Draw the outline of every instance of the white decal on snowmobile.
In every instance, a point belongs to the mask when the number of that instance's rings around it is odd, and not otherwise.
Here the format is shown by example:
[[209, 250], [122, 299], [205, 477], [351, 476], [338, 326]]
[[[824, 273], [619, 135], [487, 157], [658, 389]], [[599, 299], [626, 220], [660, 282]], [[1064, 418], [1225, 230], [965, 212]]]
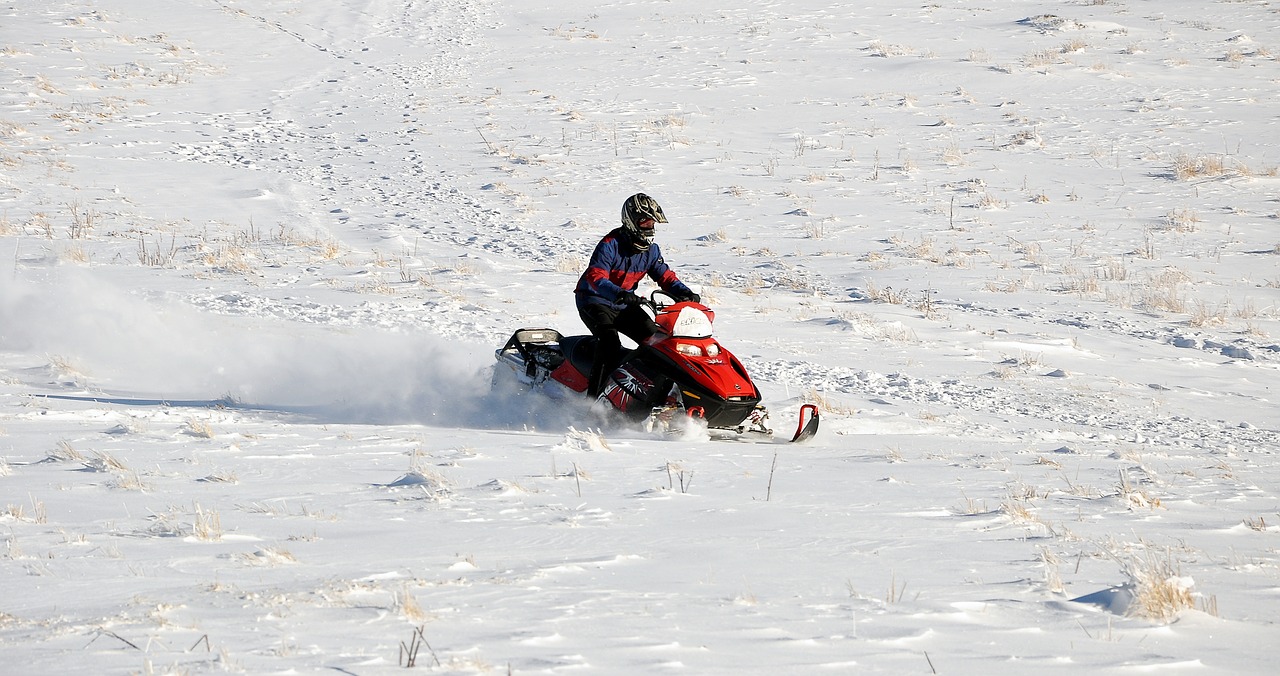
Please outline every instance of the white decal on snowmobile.
[[673, 336], [691, 338], [705, 338], [712, 336], [712, 323], [704, 312], [692, 307], [683, 307], [673, 324]]

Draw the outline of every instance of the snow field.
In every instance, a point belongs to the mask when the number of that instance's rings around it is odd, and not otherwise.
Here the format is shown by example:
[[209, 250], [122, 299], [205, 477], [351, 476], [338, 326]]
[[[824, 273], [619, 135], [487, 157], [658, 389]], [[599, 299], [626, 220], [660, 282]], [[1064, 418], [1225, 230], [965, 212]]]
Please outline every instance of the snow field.
[[[1280, 281], [1274, 142], [1278, 16], [1269, 3], [995, 1], [936, 4], [798, 2], [717, 7], [672, 4], [290, 3], [232, 0], [201, 4], [64, 1], [0, 10], [0, 400], [0, 642], [13, 673], [399, 671], [406, 660], [435, 673], [1012, 673], [1191, 669], [1204, 673], [1268, 673], [1276, 653], [1277, 381]], [[603, 423], [577, 402], [489, 392], [490, 354], [520, 325], [580, 331], [569, 290], [627, 194], [654, 194], [672, 220], [658, 236], [669, 263], [717, 310], [717, 334], [764, 387], [780, 437], [804, 400], [823, 405], [823, 432], [805, 447], [660, 437]]]

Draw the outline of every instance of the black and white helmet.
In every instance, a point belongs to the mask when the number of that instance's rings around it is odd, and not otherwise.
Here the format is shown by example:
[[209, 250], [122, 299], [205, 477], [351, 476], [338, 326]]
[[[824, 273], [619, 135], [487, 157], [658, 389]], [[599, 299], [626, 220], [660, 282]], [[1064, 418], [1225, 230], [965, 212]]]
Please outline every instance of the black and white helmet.
[[633, 248], [638, 252], [646, 251], [653, 242], [656, 223], [664, 223], [668, 222], [659, 204], [651, 197], [643, 193], [637, 193], [626, 200], [623, 205], [621, 213], [621, 221], [625, 232]]

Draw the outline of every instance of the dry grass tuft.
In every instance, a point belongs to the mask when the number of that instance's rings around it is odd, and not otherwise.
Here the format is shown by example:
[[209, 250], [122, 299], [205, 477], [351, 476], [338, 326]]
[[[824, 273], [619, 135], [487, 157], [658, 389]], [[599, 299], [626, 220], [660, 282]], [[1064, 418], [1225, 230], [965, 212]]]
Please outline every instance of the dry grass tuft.
[[873, 40], [866, 49], [873, 57], [888, 58], [913, 55], [916, 53], [914, 49], [908, 46], [897, 44], [891, 44], [885, 43], [879, 40]]
[[1265, 521], [1265, 517], [1260, 516], [1256, 519], [1246, 518], [1243, 522], [1245, 526], [1252, 530], [1260, 532], [1267, 532], [1268, 527]]
[[1194, 582], [1190, 579], [1182, 577], [1179, 568], [1168, 550], [1162, 555], [1149, 551], [1142, 557], [1135, 557], [1122, 564], [1125, 573], [1135, 586], [1135, 602], [1128, 612], [1132, 616], [1142, 617], [1158, 622], [1169, 623], [1183, 610], [1195, 607], [1192, 591]]
[[56, 444], [54, 450], [48, 453], [45, 462], [73, 462], [86, 463], [86, 458], [66, 440], [59, 440]]
[[47, 512], [43, 502], [31, 496], [32, 513], [28, 514], [23, 505], [17, 504], [10, 504], [0, 511], [0, 520], [7, 519], [17, 521], [28, 521], [33, 523], [42, 524], [47, 523]]
[[193, 526], [193, 535], [198, 539], [204, 541], [216, 541], [221, 540], [224, 532], [220, 520], [220, 514], [215, 510], [205, 510], [198, 503], [194, 505], [195, 516]]
[[130, 471], [130, 468], [124, 463], [109, 453], [93, 451], [94, 458], [83, 463], [88, 468], [95, 471], [119, 473], [124, 473]]
[[216, 471], [200, 479], [200, 481], [208, 483], [219, 483], [238, 484], [239, 480], [237, 474], [233, 471]]
[[1203, 178], [1213, 178], [1222, 176], [1232, 172], [1222, 155], [1190, 155], [1182, 153], [1173, 160], [1172, 167], [1175, 178], [1179, 180], [1191, 180]]
[[571, 274], [579, 274], [586, 268], [586, 261], [583, 257], [576, 255], [562, 255], [557, 258], [553, 269], [557, 272]]
[[819, 410], [823, 412], [839, 415], [852, 416], [857, 414], [857, 408], [832, 398], [818, 390], [814, 388], [807, 388], [804, 393], [803, 400], [811, 402], [818, 406]]
[[1195, 210], [1187, 208], [1178, 208], [1167, 213], [1164, 218], [1162, 230], [1184, 233], [1195, 232], [1198, 228], [1197, 224], [1201, 222], [1201, 218]]
[[613, 450], [600, 430], [578, 430], [571, 426], [560, 447], [575, 450], [604, 452]]
[[1144, 309], [1154, 312], [1161, 311], [1177, 313], [1183, 313], [1187, 311], [1186, 300], [1181, 287], [1190, 281], [1190, 277], [1184, 272], [1176, 268], [1168, 268], [1150, 277], [1148, 282], [1143, 288], [1140, 303]]
[[208, 421], [191, 418], [184, 423], [183, 431], [186, 435], [202, 438], [213, 439], [216, 435], [211, 425]]
[[1044, 567], [1045, 579], [1046, 586], [1053, 593], [1061, 594], [1065, 592], [1065, 588], [1058, 568], [1060, 561], [1055, 553], [1047, 547], [1042, 546], [1039, 548], [1041, 561]]
[[1229, 303], [1224, 303], [1216, 308], [1211, 308], [1205, 301], [1197, 300], [1193, 304], [1191, 315], [1187, 322], [1189, 326], [1197, 328], [1213, 327], [1225, 325], [1228, 321]]
[[287, 550], [279, 547], [265, 547], [251, 553], [237, 555], [240, 561], [249, 565], [260, 566], [277, 566], [297, 563], [298, 559]]
[[891, 287], [879, 287], [874, 281], [868, 280], [865, 291], [866, 298], [873, 301], [897, 305], [905, 303], [907, 299], [907, 292], [895, 290]]
[[1121, 470], [1118, 489], [1119, 495], [1130, 509], [1141, 508], [1154, 510], [1163, 506], [1159, 498], [1151, 496], [1145, 489], [1138, 486], [1130, 480], [1127, 471]]
[[398, 614], [411, 621], [420, 623], [430, 619], [430, 616], [421, 606], [406, 584], [395, 597], [395, 609]]

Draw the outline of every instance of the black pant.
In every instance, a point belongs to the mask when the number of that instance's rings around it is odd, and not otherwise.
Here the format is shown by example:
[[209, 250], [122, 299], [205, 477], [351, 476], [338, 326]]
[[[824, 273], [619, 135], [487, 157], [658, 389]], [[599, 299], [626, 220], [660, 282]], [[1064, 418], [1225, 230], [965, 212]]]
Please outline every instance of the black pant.
[[625, 334], [638, 344], [642, 344], [660, 329], [640, 305], [631, 305], [620, 311], [604, 304], [588, 304], [579, 310], [582, 321], [597, 339], [597, 343], [591, 371], [588, 382], [588, 394], [594, 398], [601, 393], [607, 376], [617, 365], [621, 357], [622, 349], [618, 333]]

